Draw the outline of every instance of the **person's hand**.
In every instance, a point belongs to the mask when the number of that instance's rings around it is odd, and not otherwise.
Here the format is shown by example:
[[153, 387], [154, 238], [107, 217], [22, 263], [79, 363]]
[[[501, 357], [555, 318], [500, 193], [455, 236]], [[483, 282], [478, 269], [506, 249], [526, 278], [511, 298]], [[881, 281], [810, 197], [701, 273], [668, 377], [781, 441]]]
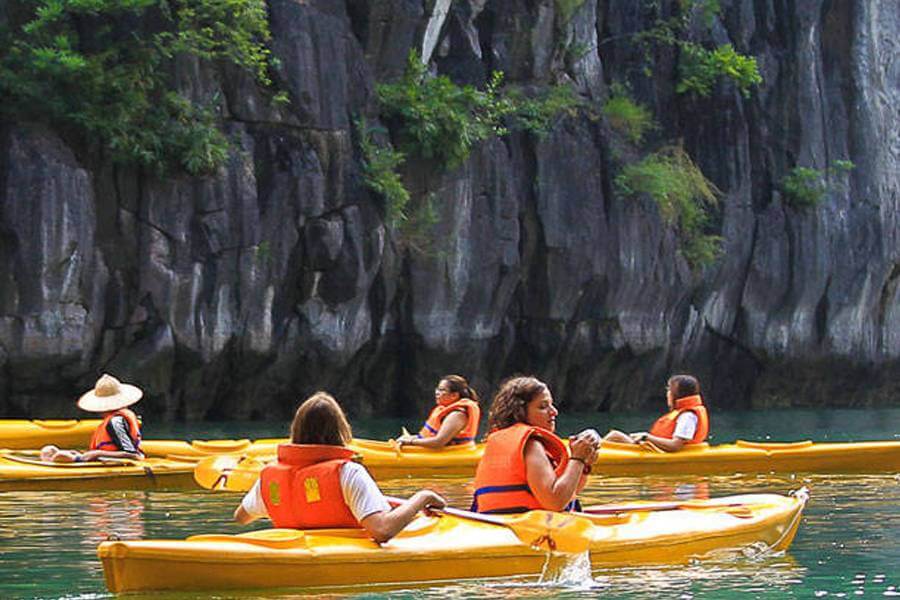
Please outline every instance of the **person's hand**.
[[584, 436], [579, 434], [570, 438], [570, 449], [571, 457], [576, 460], [584, 463], [585, 466], [590, 466], [595, 455], [597, 447], [598, 441], [594, 440], [591, 436]]
[[648, 432], [638, 432], [629, 434], [631, 438], [635, 443], [639, 443], [647, 440]]
[[582, 431], [575, 435], [570, 437], [570, 443], [573, 438], [583, 438], [589, 440], [595, 447], [599, 447], [602, 441], [602, 438], [599, 433], [594, 429], [590, 428]]
[[395, 440], [400, 446], [407, 445], [411, 445], [416, 436], [409, 434], [405, 434], [396, 438]]
[[439, 509], [443, 508], [447, 505], [447, 501], [440, 495], [430, 490], [420, 490], [416, 495], [421, 508], [427, 514], [431, 514], [429, 509]]

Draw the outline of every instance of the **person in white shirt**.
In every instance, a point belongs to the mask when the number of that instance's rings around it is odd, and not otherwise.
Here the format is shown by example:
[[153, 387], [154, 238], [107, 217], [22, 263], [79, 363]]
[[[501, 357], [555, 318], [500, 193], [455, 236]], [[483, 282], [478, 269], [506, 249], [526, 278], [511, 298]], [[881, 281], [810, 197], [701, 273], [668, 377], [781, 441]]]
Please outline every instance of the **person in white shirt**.
[[291, 443], [279, 445], [277, 462], [264, 468], [260, 477], [235, 510], [234, 518], [238, 523], [245, 524], [267, 516], [276, 527], [307, 529], [339, 527], [362, 527], [378, 543], [388, 541], [410, 523], [420, 510], [431, 508], [443, 508], [447, 503], [441, 496], [429, 490], [420, 490], [408, 499], [392, 507], [363, 465], [352, 461], [353, 452], [345, 447], [352, 438], [352, 430], [336, 400], [325, 392], [317, 392], [299, 406], [291, 426]]
[[690, 375], [673, 375], [668, 381], [666, 387], [667, 403], [670, 411], [662, 416], [654, 423], [649, 432], [639, 432], [628, 434], [618, 430], [610, 430], [604, 438], [604, 441], [626, 444], [638, 444], [648, 441], [658, 448], [667, 452], [677, 452], [686, 445], [700, 443], [706, 440], [709, 429], [708, 415], [700, 394], [700, 386], [698, 380]]

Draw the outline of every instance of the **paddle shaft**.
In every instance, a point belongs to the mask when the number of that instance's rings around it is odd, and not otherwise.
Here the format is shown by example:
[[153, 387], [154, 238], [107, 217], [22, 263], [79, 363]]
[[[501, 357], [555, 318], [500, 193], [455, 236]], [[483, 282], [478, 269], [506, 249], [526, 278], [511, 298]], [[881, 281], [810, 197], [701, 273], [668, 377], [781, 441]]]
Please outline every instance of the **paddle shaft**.
[[[428, 510], [470, 520], [487, 523], [500, 526], [509, 527], [509, 524], [498, 518], [482, 514], [446, 506], [442, 508], [429, 508]], [[384, 496], [392, 506], [398, 506], [406, 501], [396, 497]]]
[[634, 504], [612, 505], [584, 508], [581, 512], [588, 514], [598, 515], [607, 514], [615, 514], [625, 512], [645, 512], [664, 511], [684, 509], [713, 509], [743, 507], [743, 503], [706, 504], [702, 505], [693, 505], [688, 502], [672, 502], [668, 503], [658, 503], [646, 505]]

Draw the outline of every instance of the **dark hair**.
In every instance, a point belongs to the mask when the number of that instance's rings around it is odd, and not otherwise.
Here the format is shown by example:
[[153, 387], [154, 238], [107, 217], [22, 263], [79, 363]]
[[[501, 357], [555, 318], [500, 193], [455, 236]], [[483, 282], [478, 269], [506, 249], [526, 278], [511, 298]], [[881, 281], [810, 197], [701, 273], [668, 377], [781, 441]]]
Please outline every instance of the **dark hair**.
[[525, 423], [527, 405], [535, 396], [547, 390], [546, 384], [531, 376], [514, 376], [502, 382], [499, 389], [495, 395], [489, 412], [488, 425], [489, 432], [508, 427], [518, 423]]
[[343, 446], [349, 443], [352, 438], [352, 431], [343, 411], [335, 399], [325, 391], [318, 391], [304, 401], [297, 409], [291, 425], [291, 442], [297, 444], [313, 444]]
[[700, 385], [698, 380], [694, 376], [683, 374], [678, 374], [670, 377], [667, 383], [668, 388], [672, 392], [674, 401], [686, 397], [700, 394]]
[[477, 393], [469, 385], [466, 379], [459, 375], [454, 375], [453, 374], [442, 377], [440, 381], [445, 381], [448, 383], [451, 393], [458, 393], [461, 398], [467, 398], [472, 400], [477, 403], [479, 401]]

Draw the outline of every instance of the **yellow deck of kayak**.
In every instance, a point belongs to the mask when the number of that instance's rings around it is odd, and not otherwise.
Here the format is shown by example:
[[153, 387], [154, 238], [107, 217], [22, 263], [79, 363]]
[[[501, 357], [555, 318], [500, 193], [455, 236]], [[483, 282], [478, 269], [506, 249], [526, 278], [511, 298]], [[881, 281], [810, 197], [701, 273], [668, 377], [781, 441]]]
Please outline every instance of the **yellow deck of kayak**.
[[[110, 592], [162, 590], [205, 590], [386, 585], [534, 575], [541, 573], [547, 554], [522, 543], [509, 528], [455, 517], [421, 515], [399, 535], [381, 547], [357, 530], [265, 530], [239, 535], [203, 535], [181, 540], [108, 541], [97, 547]], [[594, 524], [583, 534], [589, 538], [590, 561], [596, 567], [641, 564], [680, 564], [724, 551], [766, 547], [778, 551], [788, 548], [796, 532], [807, 496], [788, 497], [774, 494], [754, 494], [715, 499], [675, 510], [643, 510], [588, 517]]]
[[150, 458], [138, 461], [126, 460], [102, 463], [98, 462], [59, 464], [42, 463], [33, 455], [24, 455], [13, 452], [0, 452], [0, 491], [15, 490], [114, 490], [125, 489], [132, 490], [155, 489], [193, 489], [197, 487], [193, 479], [194, 463], [160, 458]]
[[86, 420], [27, 420], [1, 419], [0, 424], [0, 449], [36, 449], [48, 444], [54, 444], [61, 447], [82, 447], [86, 446], [93, 432], [101, 421], [96, 419]]

